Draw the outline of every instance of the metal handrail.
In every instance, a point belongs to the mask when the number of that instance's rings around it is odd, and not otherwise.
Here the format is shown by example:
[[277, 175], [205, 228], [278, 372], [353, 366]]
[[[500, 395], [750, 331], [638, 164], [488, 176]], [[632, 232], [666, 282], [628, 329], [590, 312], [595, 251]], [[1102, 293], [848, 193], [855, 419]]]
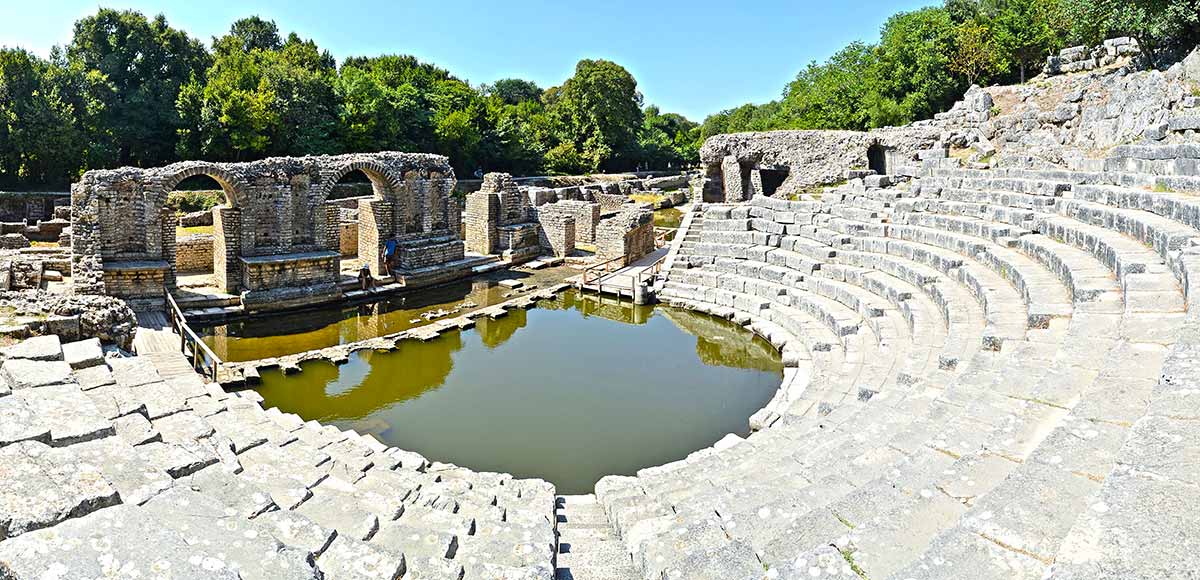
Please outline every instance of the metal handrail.
[[173, 330], [181, 336], [180, 348], [182, 354], [187, 355], [189, 346], [191, 347], [191, 364], [193, 369], [209, 377], [214, 382], [218, 380], [218, 374], [223, 362], [199, 336], [190, 328], [182, 311], [168, 290], [165, 294], [168, 318]]

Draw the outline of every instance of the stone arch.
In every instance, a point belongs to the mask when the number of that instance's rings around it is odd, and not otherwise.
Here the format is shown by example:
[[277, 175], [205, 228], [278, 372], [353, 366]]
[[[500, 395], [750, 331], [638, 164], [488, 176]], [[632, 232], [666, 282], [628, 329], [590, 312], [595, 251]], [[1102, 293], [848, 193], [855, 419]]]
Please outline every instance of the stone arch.
[[381, 163], [373, 160], [357, 160], [343, 164], [328, 172], [323, 172], [321, 186], [317, 193], [316, 200], [318, 204], [323, 204], [332, 192], [335, 185], [347, 175], [355, 171], [360, 171], [367, 176], [373, 185], [374, 199], [379, 200], [384, 199], [399, 188], [400, 180], [396, 178], [388, 168]]
[[166, 285], [173, 289], [178, 278], [179, 260], [174, 216], [166, 206], [166, 198], [175, 187], [186, 179], [200, 175], [208, 176], [221, 187], [226, 201], [224, 205], [213, 208], [214, 226], [211, 243], [212, 259], [212, 281], [214, 286], [223, 291], [232, 292], [236, 290], [238, 271], [237, 256], [241, 255], [241, 208], [247, 205], [248, 186], [243, 180], [216, 164], [204, 162], [191, 162], [182, 167], [170, 166], [161, 169], [165, 176], [159, 179], [160, 206], [163, 220], [162, 235], [163, 258], [169, 267]]
[[[167, 195], [180, 183], [186, 179], [199, 175], [208, 176], [218, 183], [224, 192], [227, 201], [232, 208], [239, 208], [245, 205], [245, 194], [247, 187], [240, 179], [214, 163], [189, 163], [186, 167], [172, 172], [160, 180], [164, 204]], [[173, 167], [169, 166], [163, 170], [171, 170]]]

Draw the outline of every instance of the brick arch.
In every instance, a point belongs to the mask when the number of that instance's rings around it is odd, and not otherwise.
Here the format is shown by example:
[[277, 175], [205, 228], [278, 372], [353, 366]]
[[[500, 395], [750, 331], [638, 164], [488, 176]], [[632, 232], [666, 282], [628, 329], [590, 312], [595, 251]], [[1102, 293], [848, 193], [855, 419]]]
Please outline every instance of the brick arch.
[[395, 192], [399, 189], [400, 181], [387, 166], [376, 161], [370, 160], [357, 160], [337, 166], [334, 170], [322, 172], [322, 181], [315, 200], [318, 204], [323, 204], [332, 192], [335, 185], [345, 176], [355, 171], [360, 171], [366, 175], [373, 185], [374, 193], [374, 199], [383, 199], [387, 193]]
[[[238, 208], [244, 205], [247, 186], [241, 179], [225, 170], [218, 165], [209, 163], [197, 163], [169, 173], [167, 177], [160, 180], [162, 187], [162, 195], [167, 195], [181, 182], [185, 179], [199, 175], [205, 175], [211, 178], [220, 185], [230, 206], [234, 208]], [[169, 170], [172, 168], [168, 167], [163, 170]]]

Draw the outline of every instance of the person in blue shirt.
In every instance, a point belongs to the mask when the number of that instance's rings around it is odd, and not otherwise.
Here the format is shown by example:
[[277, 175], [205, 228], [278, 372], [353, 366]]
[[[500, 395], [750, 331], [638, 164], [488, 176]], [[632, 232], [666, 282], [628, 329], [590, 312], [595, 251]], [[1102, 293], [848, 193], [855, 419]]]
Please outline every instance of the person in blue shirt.
[[398, 251], [396, 240], [387, 240], [385, 244], [384, 262], [384, 266], [387, 273], [394, 281], [398, 282], [397, 276], [395, 272], [398, 260]]

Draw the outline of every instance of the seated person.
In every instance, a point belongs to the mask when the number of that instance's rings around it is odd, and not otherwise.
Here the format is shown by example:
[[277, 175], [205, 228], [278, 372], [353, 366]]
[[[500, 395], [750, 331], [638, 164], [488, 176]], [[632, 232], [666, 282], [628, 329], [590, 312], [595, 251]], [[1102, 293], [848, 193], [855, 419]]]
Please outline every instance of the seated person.
[[370, 271], [368, 263], [364, 261], [359, 271], [358, 277], [361, 289], [366, 290], [374, 286], [374, 279]]

